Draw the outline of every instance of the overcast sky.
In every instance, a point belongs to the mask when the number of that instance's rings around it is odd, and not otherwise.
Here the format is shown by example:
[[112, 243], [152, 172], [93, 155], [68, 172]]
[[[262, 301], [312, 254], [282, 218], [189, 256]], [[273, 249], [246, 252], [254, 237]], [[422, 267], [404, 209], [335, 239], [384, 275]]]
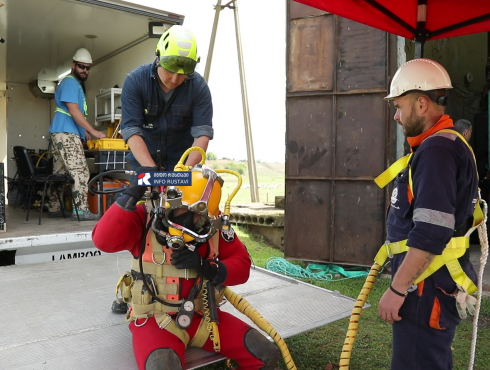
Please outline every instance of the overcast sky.
[[[237, 0], [238, 7], [250, 118], [255, 159], [265, 162], [285, 162], [285, 54], [286, 38], [285, 1]], [[226, 8], [221, 11], [209, 79], [209, 85], [213, 100], [214, 111], [213, 124], [215, 135], [209, 146], [208, 151], [213, 152], [220, 158], [225, 157], [238, 160], [247, 158], [245, 131], [233, 9]], [[201, 60], [197, 70], [203, 75], [205, 68], [217, 0], [132, 0], [131, 2], [183, 15], [185, 16], [184, 25], [192, 30], [198, 42], [198, 50]], [[222, 6], [230, 0], [222, 0]]]

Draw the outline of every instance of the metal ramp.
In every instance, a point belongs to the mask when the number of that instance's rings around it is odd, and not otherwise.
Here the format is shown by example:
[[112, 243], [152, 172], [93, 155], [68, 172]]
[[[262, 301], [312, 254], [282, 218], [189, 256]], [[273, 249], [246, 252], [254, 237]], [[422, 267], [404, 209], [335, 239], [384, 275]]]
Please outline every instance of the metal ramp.
[[[130, 253], [124, 252], [85, 259], [78, 259], [18, 266], [0, 267], [0, 279], [2, 283], [2, 298], [0, 302], [0, 311], [3, 316], [0, 339], [0, 369], [10, 370], [67, 369], [107, 369], [130, 370], [136, 369], [132, 348], [131, 335], [123, 316], [113, 314], [110, 309], [114, 296], [115, 285], [120, 275], [129, 268]], [[252, 269], [250, 280], [245, 284], [233, 287], [233, 291], [247, 299], [280, 334], [284, 338], [321, 326], [350, 315], [355, 300], [260, 268]], [[223, 359], [220, 355], [189, 347], [186, 356], [186, 369], [193, 369]], [[234, 309], [230, 303], [226, 303], [222, 309], [240, 316], [245, 322], [250, 320]]]

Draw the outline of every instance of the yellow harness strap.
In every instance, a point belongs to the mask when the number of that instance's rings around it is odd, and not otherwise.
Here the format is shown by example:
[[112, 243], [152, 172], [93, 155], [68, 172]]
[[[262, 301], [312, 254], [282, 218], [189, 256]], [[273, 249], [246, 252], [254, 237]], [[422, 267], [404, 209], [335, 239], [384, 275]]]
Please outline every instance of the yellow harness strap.
[[207, 328], [207, 323], [205, 319], [203, 317], [200, 322], [197, 330], [194, 336], [189, 343], [189, 346], [200, 348], [203, 346], [209, 337], [209, 332]]
[[184, 330], [179, 328], [173, 319], [169, 315], [165, 314], [155, 314], [155, 319], [159, 327], [166, 330], [175, 335], [183, 342], [186, 347], [189, 342], [190, 338], [189, 334]]
[[[460, 237], [453, 237], [446, 246], [441, 255], [437, 255], [426, 269], [416, 280], [413, 284], [416, 284], [425, 279], [431, 275], [444, 265], [447, 267], [450, 274], [454, 281], [465, 289], [470, 294], [477, 290], [476, 286], [463, 270], [458, 260], [461, 257], [465, 254], [467, 248], [469, 248], [469, 236], [464, 236]], [[389, 256], [406, 252], [408, 251], [410, 247], [406, 245], [407, 240], [404, 240], [396, 242], [382, 245], [374, 259], [376, 263], [382, 266], [384, 265]]]
[[[466, 275], [457, 259], [464, 255], [469, 245], [469, 236], [485, 219], [478, 200], [473, 213], [473, 222], [472, 226], [468, 231], [465, 236], [459, 237], [453, 237], [446, 246], [441, 255], [436, 256], [428, 267], [417, 279], [414, 284], [424, 280], [444, 265], [446, 265], [450, 274], [454, 281], [466, 290], [470, 294], [476, 292], [477, 288], [470, 278]], [[401, 158], [394, 163], [386, 170], [374, 180], [379, 187], [383, 188], [395, 178], [397, 174], [407, 167], [413, 154], [413, 153]], [[374, 259], [379, 265], [383, 266], [388, 258], [400, 253], [407, 252], [410, 247], [406, 245], [407, 239], [392, 243], [386, 243], [382, 245]], [[457, 135], [467, 146], [476, 161], [473, 151], [465, 139], [456, 131], [449, 129], [444, 129], [436, 133], [446, 132]], [[411, 169], [409, 169], [409, 183], [410, 189], [413, 195], [413, 187], [412, 182]]]
[[[87, 105], [86, 101], [85, 94], [83, 91], [83, 89], [79, 83], [79, 88], [82, 93], [83, 97], [83, 112], [84, 117], [87, 117], [88, 113]], [[68, 116], [72, 117], [70, 113], [65, 111], [65, 110], [58, 106], [56, 106], [55, 111], [55, 112], [62, 113]], [[65, 77], [66, 78], [71, 78], [76, 80], [77, 79], [70, 74]]]
[[411, 157], [414, 153], [411, 153], [399, 159], [394, 163], [387, 169], [376, 178], [374, 180], [377, 185], [381, 188], [383, 188], [393, 180], [401, 171], [407, 167]]

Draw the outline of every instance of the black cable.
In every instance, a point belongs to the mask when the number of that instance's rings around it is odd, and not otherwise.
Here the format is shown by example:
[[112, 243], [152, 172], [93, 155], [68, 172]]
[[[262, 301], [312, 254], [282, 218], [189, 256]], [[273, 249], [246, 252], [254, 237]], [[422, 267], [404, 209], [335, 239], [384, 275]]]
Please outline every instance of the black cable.
[[126, 170], [111, 170], [109, 171], [103, 172], [95, 176], [88, 182], [88, 186], [89, 190], [92, 194], [113, 194], [121, 192], [125, 190], [125, 188], [124, 187], [116, 188], [111, 188], [107, 190], [104, 190], [100, 191], [97, 186], [93, 186], [97, 180], [101, 177], [103, 178], [105, 176], [111, 174], [126, 174], [129, 172]]

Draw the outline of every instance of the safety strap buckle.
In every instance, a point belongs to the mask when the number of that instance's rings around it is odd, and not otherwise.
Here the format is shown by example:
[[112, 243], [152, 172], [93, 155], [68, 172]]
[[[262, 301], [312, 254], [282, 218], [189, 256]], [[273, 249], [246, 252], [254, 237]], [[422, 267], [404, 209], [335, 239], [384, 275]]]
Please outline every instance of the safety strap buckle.
[[384, 246], [385, 246], [388, 258], [392, 259], [394, 256], [390, 247], [390, 243], [389, 240], [386, 240], [384, 244]]

